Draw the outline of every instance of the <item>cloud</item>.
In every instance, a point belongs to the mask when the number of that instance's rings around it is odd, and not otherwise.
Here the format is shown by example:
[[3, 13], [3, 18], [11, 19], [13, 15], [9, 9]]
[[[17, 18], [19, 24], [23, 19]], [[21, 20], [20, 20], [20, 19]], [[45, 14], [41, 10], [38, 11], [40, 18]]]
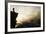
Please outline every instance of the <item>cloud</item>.
[[17, 23], [21, 23], [25, 21], [30, 22], [30, 20], [34, 19], [34, 17], [38, 16], [39, 12], [41, 11], [40, 6], [24, 6], [12, 5], [11, 7], [11, 11], [13, 7], [15, 8], [15, 12], [19, 13], [18, 14], [18, 15], [17, 19], [16, 17]]

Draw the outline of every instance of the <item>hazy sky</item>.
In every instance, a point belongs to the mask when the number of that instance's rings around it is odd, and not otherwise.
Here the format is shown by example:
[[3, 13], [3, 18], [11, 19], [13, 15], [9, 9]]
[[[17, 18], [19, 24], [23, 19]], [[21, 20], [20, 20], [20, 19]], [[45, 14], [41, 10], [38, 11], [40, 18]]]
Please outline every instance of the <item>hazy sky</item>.
[[36, 16], [37, 16], [40, 11], [41, 11], [40, 6], [26, 6], [14, 5], [9, 6], [12, 8], [10, 8], [12, 12], [13, 7], [14, 9], [15, 7], [15, 12], [19, 13], [18, 14], [18, 15], [17, 19], [16, 17], [17, 23], [20, 23], [24, 21], [30, 21], [30, 19], [32, 19]]

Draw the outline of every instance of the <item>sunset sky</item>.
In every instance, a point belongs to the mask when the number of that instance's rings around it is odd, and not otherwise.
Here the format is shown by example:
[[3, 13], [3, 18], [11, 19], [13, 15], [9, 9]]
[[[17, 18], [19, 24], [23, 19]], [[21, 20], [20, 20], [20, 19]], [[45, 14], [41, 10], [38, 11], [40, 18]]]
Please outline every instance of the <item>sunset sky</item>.
[[26, 6], [14, 5], [9, 6], [12, 7], [10, 8], [12, 12], [12, 8], [16, 8], [15, 9], [15, 12], [19, 13], [18, 14], [17, 19], [16, 17], [17, 23], [22, 23], [24, 21], [30, 22], [30, 20], [37, 16], [39, 15], [37, 14], [39, 14], [41, 10], [40, 6]]

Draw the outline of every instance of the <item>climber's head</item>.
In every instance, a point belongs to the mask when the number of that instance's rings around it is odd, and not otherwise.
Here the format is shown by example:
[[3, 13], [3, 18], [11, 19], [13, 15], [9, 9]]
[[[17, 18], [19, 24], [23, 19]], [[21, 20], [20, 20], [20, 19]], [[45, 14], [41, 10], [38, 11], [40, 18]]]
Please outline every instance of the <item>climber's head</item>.
[[13, 7], [13, 11], [14, 13], [14, 9]]

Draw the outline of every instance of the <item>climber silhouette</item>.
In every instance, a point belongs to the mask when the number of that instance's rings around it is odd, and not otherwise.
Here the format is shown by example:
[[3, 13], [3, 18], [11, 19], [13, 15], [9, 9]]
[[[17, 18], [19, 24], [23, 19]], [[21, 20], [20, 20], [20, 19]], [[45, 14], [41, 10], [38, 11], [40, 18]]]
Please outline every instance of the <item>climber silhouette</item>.
[[11, 28], [15, 28], [16, 22], [16, 18], [18, 14], [19, 13], [16, 13], [13, 7], [13, 11], [10, 12], [11, 16], [10, 19], [11, 17]]

